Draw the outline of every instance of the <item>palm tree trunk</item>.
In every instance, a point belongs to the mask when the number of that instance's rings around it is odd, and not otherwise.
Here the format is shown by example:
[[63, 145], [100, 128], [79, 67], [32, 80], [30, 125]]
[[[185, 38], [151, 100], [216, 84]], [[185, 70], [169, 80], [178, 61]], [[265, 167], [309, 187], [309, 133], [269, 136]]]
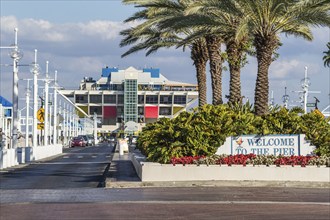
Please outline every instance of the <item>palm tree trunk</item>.
[[197, 81], [198, 85], [199, 99], [199, 105], [200, 107], [206, 104], [207, 104], [207, 97], [206, 90], [207, 92], [206, 79], [206, 61], [205, 63], [201, 62], [196, 62], [195, 64]]
[[208, 56], [206, 46], [204, 41], [200, 40], [192, 44], [191, 53], [191, 57], [194, 62], [194, 63], [196, 70], [196, 74], [198, 86], [199, 98], [199, 105], [200, 107], [206, 104], [207, 104], [207, 95], [206, 74], [206, 64], [208, 60]]
[[243, 56], [243, 50], [240, 49], [240, 45], [237, 44], [235, 40], [230, 40], [226, 45], [227, 49], [226, 50], [228, 56], [228, 60], [230, 73], [230, 78], [229, 99], [229, 103], [231, 104], [238, 103], [242, 104], [241, 89], [240, 73]]
[[268, 73], [270, 65], [272, 62], [272, 56], [274, 51], [278, 44], [278, 41], [275, 36], [265, 36], [255, 35], [254, 42], [256, 50], [258, 67], [258, 71], [257, 75], [255, 91], [255, 103], [254, 101], [255, 109], [255, 114], [259, 116], [264, 115], [268, 113], [268, 104], [269, 86], [269, 82]]
[[222, 96], [222, 66], [223, 60], [220, 53], [221, 39], [218, 37], [214, 35], [207, 35], [206, 38], [207, 47], [209, 55], [210, 63], [210, 69], [212, 85], [212, 104], [214, 105], [218, 105], [223, 103]]

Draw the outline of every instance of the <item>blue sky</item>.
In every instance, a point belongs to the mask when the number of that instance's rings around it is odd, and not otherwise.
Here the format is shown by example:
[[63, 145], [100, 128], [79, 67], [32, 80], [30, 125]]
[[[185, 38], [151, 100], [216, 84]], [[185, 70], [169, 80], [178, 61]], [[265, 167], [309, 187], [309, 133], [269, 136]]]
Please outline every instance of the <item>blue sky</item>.
[[[124, 58], [119, 57], [130, 47], [120, 48], [118, 45], [121, 39], [118, 32], [135, 24], [123, 24], [122, 21], [130, 16], [136, 11], [135, 7], [124, 5], [119, 1], [32, 1], [0, 0], [0, 11], [1, 21], [0, 32], [1, 36], [0, 41], [0, 46], [7, 46], [13, 43], [15, 26], [19, 28], [18, 37], [19, 45], [24, 54], [21, 64], [32, 63], [34, 55], [33, 50], [38, 48], [38, 60], [44, 72], [46, 59], [50, 62], [49, 69], [51, 74], [57, 69], [59, 77], [59, 83], [66, 88], [77, 88], [81, 79], [85, 76], [90, 76], [96, 79], [100, 77], [102, 68], [106, 66], [115, 66], [121, 68], [132, 66], [136, 68], [150, 67], [159, 68], [164, 75], [171, 80], [182, 81], [196, 84], [195, 70], [188, 51], [184, 52], [180, 49], [162, 50], [145, 58], [143, 51]], [[309, 102], [313, 101], [313, 96], [317, 96], [321, 100], [320, 109], [330, 104], [329, 90], [330, 78], [330, 69], [323, 66], [322, 52], [326, 50], [326, 44], [330, 39], [330, 33], [328, 28], [313, 29], [314, 41], [310, 42], [292, 37], [281, 37], [283, 44], [279, 51], [280, 55], [279, 59], [272, 63], [269, 73], [270, 85], [270, 92], [273, 91], [276, 104], [282, 104], [281, 98], [284, 94], [284, 87], [288, 87], [288, 92], [292, 101], [291, 105], [297, 105], [298, 97], [296, 93], [292, 93], [291, 90], [300, 90], [300, 81], [304, 76], [304, 67], [307, 66], [312, 85], [310, 89], [316, 91], [321, 91], [321, 94], [311, 94]], [[253, 101], [257, 66], [255, 58], [249, 58], [249, 64], [242, 69], [242, 91], [244, 95]], [[0, 94], [11, 101], [11, 85], [12, 79], [11, 68], [2, 66], [0, 74]], [[229, 72], [223, 72], [223, 96], [229, 93]], [[19, 78], [33, 78], [26, 67], [20, 67]], [[1, 50], [1, 63], [11, 63], [7, 50]], [[25, 82], [20, 81], [20, 92], [26, 88]], [[211, 103], [211, 90], [208, 88], [208, 102]], [[22, 91], [21, 96], [25, 95]]]
[[14, 15], [18, 18], [22, 19], [31, 17], [35, 19], [42, 19], [57, 23], [76, 22], [85, 22], [96, 19], [118, 21], [122, 21], [136, 10], [132, 5], [123, 5], [120, 0], [108, 0], [98, 1], [76, 0], [72, 1], [68, 0], [41, 0], [37, 1], [23, 0], [20, 1], [16, 0], [1, 0], [1, 16]]

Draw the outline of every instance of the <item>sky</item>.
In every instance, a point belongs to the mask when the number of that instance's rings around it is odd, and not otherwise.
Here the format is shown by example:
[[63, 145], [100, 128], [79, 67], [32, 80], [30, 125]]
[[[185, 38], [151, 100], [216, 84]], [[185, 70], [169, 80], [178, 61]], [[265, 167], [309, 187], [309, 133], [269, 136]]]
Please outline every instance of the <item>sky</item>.
[[[19, 79], [29, 79], [33, 77], [26, 65], [31, 64], [34, 60], [34, 50], [38, 49], [38, 62], [41, 67], [42, 73], [39, 77], [43, 78], [46, 68], [46, 61], [49, 61], [49, 73], [53, 78], [54, 70], [58, 70], [58, 83], [66, 89], [78, 89], [80, 81], [86, 76], [98, 79], [101, 75], [102, 68], [106, 66], [124, 69], [132, 66], [138, 69], [146, 67], [160, 68], [161, 73], [170, 80], [196, 84], [196, 75], [192, 60], [190, 58], [190, 51], [182, 51], [182, 49], [162, 49], [146, 58], [144, 50], [124, 58], [120, 57], [129, 47], [120, 48], [119, 43], [122, 38], [118, 33], [122, 30], [133, 26], [137, 23], [123, 23], [123, 21], [138, 10], [130, 5], [125, 5], [119, 0], [89, 1], [85, 0], [67, 1], [58, 1], [0, 0], [0, 46], [8, 46], [14, 43], [14, 28], [18, 27], [18, 46], [25, 56], [20, 60]], [[330, 102], [330, 68], [324, 67], [322, 57], [327, 49], [326, 45], [330, 40], [330, 33], [329, 28], [313, 28], [314, 40], [310, 42], [291, 36], [281, 36], [282, 46], [279, 50], [279, 58], [271, 64], [269, 73], [270, 91], [276, 104], [282, 104], [282, 97], [287, 86], [287, 93], [290, 97], [290, 106], [299, 105], [299, 94], [291, 91], [302, 91], [300, 82], [304, 77], [305, 65], [308, 69], [308, 73], [311, 83], [310, 90], [321, 93], [310, 94], [307, 102], [314, 102], [314, 95], [320, 100], [319, 107], [322, 111]], [[8, 49], [0, 49], [0, 95], [11, 101], [12, 97], [12, 67], [3, 65], [12, 63]], [[257, 66], [256, 58], [249, 57], [249, 62], [242, 70], [241, 76], [242, 88], [242, 94], [253, 103]], [[229, 71], [224, 71], [223, 76], [223, 97], [229, 94]], [[19, 80], [19, 97], [23, 99], [27, 85], [27, 81]], [[212, 95], [210, 77], [208, 77], [208, 103], [212, 103]]]

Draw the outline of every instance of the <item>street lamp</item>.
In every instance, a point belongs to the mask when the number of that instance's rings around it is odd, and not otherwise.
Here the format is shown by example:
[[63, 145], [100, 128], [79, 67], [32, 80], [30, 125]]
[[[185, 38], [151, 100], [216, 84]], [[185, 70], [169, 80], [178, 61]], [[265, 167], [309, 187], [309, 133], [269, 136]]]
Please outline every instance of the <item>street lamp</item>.
[[53, 135], [53, 144], [56, 145], [57, 143], [57, 87], [58, 89], [57, 80], [57, 71], [55, 71], [54, 88], [54, 95], [53, 99], [54, 105], [54, 110], [53, 115], [54, 113], [54, 117], [53, 121], [54, 119]]
[[13, 60], [13, 98], [12, 96], [13, 104], [13, 116], [12, 139], [12, 148], [17, 148], [17, 144], [18, 136], [17, 138], [18, 118], [18, 61], [22, 58], [23, 54], [23, 53], [19, 51], [17, 41], [17, 35], [18, 29], [16, 28], [14, 29], [15, 33], [15, 42], [13, 46], [13, 50], [10, 52], [10, 56]]
[[40, 71], [41, 70], [39, 65], [37, 63], [37, 51], [35, 48], [35, 59], [31, 66], [30, 71], [33, 75], [33, 80], [34, 84], [33, 89], [33, 100], [34, 104], [33, 111], [33, 134], [32, 132], [33, 138], [33, 147], [36, 147], [37, 145], [37, 120], [38, 102], [38, 89], [37, 76], [39, 75]]
[[25, 145], [26, 147], [29, 146], [29, 109], [30, 95], [31, 91], [29, 87], [29, 79], [27, 80], [26, 97], [26, 119], [25, 136]]
[[48, 138], [49, 128], [48, 117], [49, 109], [48, 111], [49, 94], [48, 95], [49, 84], [48, 67], [49, 61], [46, 61], [46, 70], [45, 87], [45, 108], [44, 125], [44, 145], [47, 146], [48, 144]]
[[282, 101], [283, 101], [285, 109], [286, 108], [288, 108], [288, 103], [290, 99], [289, 95], [287, 95], [287, 87], [285, 87], [285, 93], [282, 97]]

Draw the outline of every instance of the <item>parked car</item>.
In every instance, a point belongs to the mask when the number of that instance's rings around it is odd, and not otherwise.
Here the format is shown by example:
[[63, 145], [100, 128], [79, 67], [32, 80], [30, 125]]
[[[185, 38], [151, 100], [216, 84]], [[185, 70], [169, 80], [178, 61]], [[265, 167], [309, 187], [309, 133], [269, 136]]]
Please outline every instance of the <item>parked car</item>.
[[112, 143], [116, 142], [116, 137], [112, 136], [111, 136], [109, 137], [108, 138], [108, 142]]
[[85, 135], [79, 135], [77, 136], [83, 138], [85, 145], [86, 146], [90, 145], [88, 143], [88, 137]]
[[88, 140], [88, 145], [90, 146], [94, 146], [95, 144], [94, 136], [92, 135], [86, 135]]
[[71, 142], [71, 147], [84, 147], [86, 146], [86, 142], [83, 137], [74, 137]]

